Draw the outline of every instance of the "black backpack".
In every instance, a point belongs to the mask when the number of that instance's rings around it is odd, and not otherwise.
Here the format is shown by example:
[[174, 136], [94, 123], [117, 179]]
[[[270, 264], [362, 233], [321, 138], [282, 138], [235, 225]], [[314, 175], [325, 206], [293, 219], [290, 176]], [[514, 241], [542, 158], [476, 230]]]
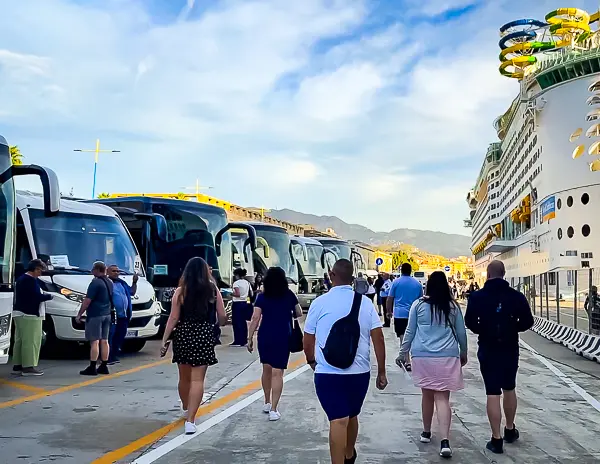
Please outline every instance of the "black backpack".
[[327, 363], [336, 368], [345, 369], [349, 368], [353, 363], [357, 352], [360, 336], [359, 311], [363, 296], [355, 291], [352, 306], [349, 314], [338, 320], [333, 324], [322, 352]]

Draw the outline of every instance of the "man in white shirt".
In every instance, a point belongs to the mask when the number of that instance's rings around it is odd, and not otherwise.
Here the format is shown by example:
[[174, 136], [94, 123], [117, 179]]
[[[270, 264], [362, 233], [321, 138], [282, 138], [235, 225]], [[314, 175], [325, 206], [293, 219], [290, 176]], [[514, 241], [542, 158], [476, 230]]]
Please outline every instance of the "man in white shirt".
[[330, 275], [333, 286], [329, 292], [319, 297], [311, 304], [305, 324], [304, 349], [307, 361], [315, 371], [315, 384], [317, 396], [330, 422], [330, 449], [332, 464], [354, 463], [356, 459], [355, 446], [358, 434], [358, 419], [368, 388], [370, 377], [370, 343], [372, 339], [377, 360], [378, 370], [376, 385], [382, 391], [387, 385], [385, 362], [385, 344], [381, 321], [371, 301], [363, 296], [360, 305], [358, 316], [360, 331], [360, 338], [356, 355], [353, 363], [348, 369], [342, 369], [329, 365], [324, 357], [323, 350], [333, 324], [350, 313], [354, 297], [352, 286], [353, 265], [349, 260], [341, 259], [336, 262]]

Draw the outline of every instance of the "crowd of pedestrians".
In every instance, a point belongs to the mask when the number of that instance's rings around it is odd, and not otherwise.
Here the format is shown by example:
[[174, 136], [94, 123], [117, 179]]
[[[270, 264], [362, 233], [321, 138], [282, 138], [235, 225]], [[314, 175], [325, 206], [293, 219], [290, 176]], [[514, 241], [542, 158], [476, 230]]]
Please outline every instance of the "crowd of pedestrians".
[[[313, 370], [316, 395], [328, 419], [331, 460], [333, 464], [354, 463], [357, 457], [358, 418], [367, 394], [371, 376], [370, 350], [373, 345], [377, 364], [376, 387], [381, 390], [387, 387], [386, 354], [383, 328], [392, 326], [400, 345], [396, 365], [407, 373], [412, 372], [413, 384], [421, 390], [422, 431], [420, 437], [422, 443], [431, 443], [433, 415], [437, 413], [441, 457], [451, 457], [450, 434], [452, 413], [450, 403], [451, 394], [464, 388], [463, 368], [468, 362], [467, 328], [478, 336], [478, 360], [487, 398], [486, 408], [492, 436], [486, 446], [492, 453], [503, 453], [505, 443], [513, 443], [521, 436], [515, 425], [517, 406], [516, 382], [519, 360], [519, 334], [533, 327], [533, 316], [525, 296], [507, 284], [503, 262], [493, 261], [488, 265], [486, 282], [481, 290], [473, 284], [466, 291], [468, 302], [464, 317], [457, 299], [463, 290], [439, 271], [431, 273], [425, 287], [413, 277], [410, 263], [402, 264], [398, 279], [384, 272], [374, 280], [359, 273], [355, 279], [353, 265], [349, 260], [339, 259], [328, 274], [328, 291], [311, 303], [302, 333], [297, 321], [303, 314], [296, 296], [289, 288], [286, 274], [282, 268], [270, 268], [264, 277], [257, 274], [253, 285], [246, 279], [246, 270], [236, 269], [234, 273], [232, 317], [234, 340], [232, 345], [246, 346], [250, 353], [254, 352], [256, 331], [258, 354], [262, 367], [263, 411], [271, 422], [282, 418], [279, 407], [290, 353], [303, 349], [307, 362]], [[225, 304], [209, 266], [202, 258], [192, 258], [187, 264], [174, 294], [171, 311], [163, 336], [161, 356], [165, 356], [173, 342], [173, 363], [177, 364], [179, 373], [178, 388], [187, 434], [196, 433], [195, 418], [203, 397], [207, 367], [217, 363], [215, 327], [226, 324]], [[85, 323], [85, 335], [90, 344], [90, 363], [81, 375], [108, 374], [108, 365], [117, 363], [132, 313], [131, 298], [136, 294], [138, 277], [134, 275], [131, 287], [121, 278], [118, 266], [95, 262], [92, 269], [93, 277], [75, 320]], [[42, 336], [43, 303], [52, 297], [43, 292], [38, 279], [46, 266], [36, 258], [29, 263], [26, 273], [17, 280], [15, 291], [15, 340], [12, 371], [20, 375], [43, 375], [37, 367]], [[502, 431], [502, 410], [506, 425]]]

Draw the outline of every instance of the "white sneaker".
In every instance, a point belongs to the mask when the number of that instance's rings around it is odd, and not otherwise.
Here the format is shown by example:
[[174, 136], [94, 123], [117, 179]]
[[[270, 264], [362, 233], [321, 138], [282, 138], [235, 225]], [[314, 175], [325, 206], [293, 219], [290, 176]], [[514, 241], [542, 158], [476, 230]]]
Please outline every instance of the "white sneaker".
[[271, 410], [269, 413], [269, 421], [277, 421], [281, 418], [281, 414], [277, 411]]
[[195, 424], [191, 422], [186, 421], [184, 427], [186, 436], [187, 435], [191, 435], [196, 433], [197, 429]]
[[268, 403], [264, 404], [262, 411], [267, 414], [271, 412], [271, 403]]

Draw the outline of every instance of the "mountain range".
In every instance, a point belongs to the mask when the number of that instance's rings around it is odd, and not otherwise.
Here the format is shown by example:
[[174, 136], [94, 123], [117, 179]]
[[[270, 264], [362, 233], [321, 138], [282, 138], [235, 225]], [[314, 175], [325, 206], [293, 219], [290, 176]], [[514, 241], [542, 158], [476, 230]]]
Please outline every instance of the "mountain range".
[[395, 246], [403, 244], [409, 244], [429, 253], [440, 255], [450, 258], [460, 256], [470, 256], [470, 246], [471, 238], [465, 235], [450, 234], [434, 231], [401, 228], [386, 232], [376, 232], [364, 226], [357, 224], [349, 224], [335, 216], [320, 216], [303, 213], [288, 209], [271, 210], [268, 215], [280, 220], [298, 224], [308, 224], [320, 230], [333, 229], [337, 235], [349, 240], [357, 240], [375, 246]]

